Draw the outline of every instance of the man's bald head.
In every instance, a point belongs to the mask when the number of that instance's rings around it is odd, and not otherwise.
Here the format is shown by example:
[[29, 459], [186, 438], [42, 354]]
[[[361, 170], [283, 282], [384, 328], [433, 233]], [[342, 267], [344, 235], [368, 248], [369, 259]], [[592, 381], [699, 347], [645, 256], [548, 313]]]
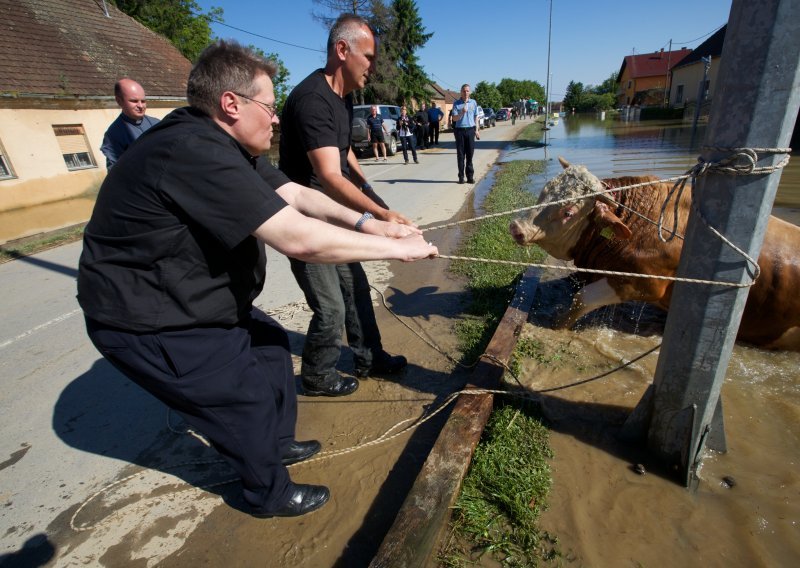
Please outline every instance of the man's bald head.
[[137, 82], [129, 78], [122, 78], [116, 82], [114, 88], [115, 98], [123, 113], [129, 118], [138, 122], [144, 117], [147, 107], [145, 92], [142, 86]]

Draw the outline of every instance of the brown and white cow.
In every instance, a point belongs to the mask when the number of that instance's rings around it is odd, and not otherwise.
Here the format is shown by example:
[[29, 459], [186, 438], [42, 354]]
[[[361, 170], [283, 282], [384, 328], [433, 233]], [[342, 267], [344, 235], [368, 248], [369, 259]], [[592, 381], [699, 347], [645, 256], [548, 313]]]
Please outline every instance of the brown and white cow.
[[[565, 200], [569, 202], [548, 205], [512, 222], [509, 231], [519, 245], [537, 244], [555, 258], [574, 261], [575, 267], [656, 275], [675, 276], [683, 243], [679, 237], [664, 243], [658, 238], [658, 227], [628, 210], [634, 210], [650, 220], [657, 220], [672, 183], [659, 183], [655, 177], [623, 177], [600, 180], [582, 166], [570, 164], [559, 158], [565, 171], [545, 185], [538, 202], [542, 204]], [[767, 348], [800, 350], [800, 228], [771, 215], [758, 261], [761, 268], [761, 275], [750, 290], [738, 333], [738, 339]], [[569, 327], [585, 314], [602, 306], [629, 301], [649, 302], [667, 310], [674, 284], [670, 281], [618, 276], [588, 276], [589, 283], [576, 293], [571, 307], [561, 320], [561, 325]], [[684, 235], [692, 198], [685, 190], [678, 203], [677, 234]], [[605, 196], [588, 197], [584, 195], [610, 188], [621, 187], [649, 181], [650, 185], [614, 193], [615, 201]], [[670, 204], [665, 211], [663, 227], [672, 230], [674, 206]]]

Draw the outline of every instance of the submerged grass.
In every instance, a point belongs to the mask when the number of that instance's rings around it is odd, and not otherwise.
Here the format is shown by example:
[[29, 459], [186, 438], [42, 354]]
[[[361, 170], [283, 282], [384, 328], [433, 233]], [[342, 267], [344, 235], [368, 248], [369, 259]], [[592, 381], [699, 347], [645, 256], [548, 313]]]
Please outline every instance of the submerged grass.
[[[548, 433], [530, 405], [514, 401], [500, 402], [495, 407], [463, 483], [450, 524], [452, 536], [439, 555], [439, 562], [444, 566], [454, 568], [477, 564], [488, 551], [494, 562], [506, 566], [533, 566], [556, 555], [554, 541], [537, 527], [538, 516], [544, 510], [551, 481], [548, 459], [552, 457], [548, 442]], [[520, 267], [461, 261], [453, 264], [451, 270], [467, 277], [472, 299], [467, 318], [456, 326], [465, 361], [475, 360], [485, 349], [514, 294], [515, 284], [524, 269]], [[539, 248], [519, 248], [508, 235], [509, 216], [478, 221], [460, 247], [458, 255], [468, 257], [541, 262], [546, 255]], [[513, 161], [499, 166], [494, 185], [483, 204], [483, 213], [494, 213], [533, 205], [535, 197], [525, 189], [530, 175], [543, 171], [544, 161]], [[538, 352], [535, 346], [523, 343], [516, 349], [513, 362]], [[531, 140], [539, 136], [541, 124], [533, 124], [524, 130], [520, 138]]]

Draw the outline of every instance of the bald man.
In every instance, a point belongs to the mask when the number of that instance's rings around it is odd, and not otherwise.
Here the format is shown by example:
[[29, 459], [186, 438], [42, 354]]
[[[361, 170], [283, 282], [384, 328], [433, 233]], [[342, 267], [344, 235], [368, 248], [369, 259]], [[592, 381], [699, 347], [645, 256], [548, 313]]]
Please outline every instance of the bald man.
[[147, 106], [145, 92], [142, 86], [137, 82], [128, 78], [118, 80], [114, 87], [115, 99], [122, 112], [105, 133], [101, 149], [107, 160], [107, 168], [110, 169], [115, 164], [126, 149], [140, 136], [147, 130], [159, 122], [159, 120], [145, 115]]

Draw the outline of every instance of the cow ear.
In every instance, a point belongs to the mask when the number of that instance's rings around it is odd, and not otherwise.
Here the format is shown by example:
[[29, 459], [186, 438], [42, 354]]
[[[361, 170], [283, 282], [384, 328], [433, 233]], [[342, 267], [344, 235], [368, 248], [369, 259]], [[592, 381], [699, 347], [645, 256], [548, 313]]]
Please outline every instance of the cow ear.
[[594, 206], [594, 221], [602, 229], [601, 234], [605, 235], [606, 229], [610, 229], [616, 238], [626, 240], [630, 239], [632, 235], [631, 230], [614, 214], [606, 203], [598, 200]]

